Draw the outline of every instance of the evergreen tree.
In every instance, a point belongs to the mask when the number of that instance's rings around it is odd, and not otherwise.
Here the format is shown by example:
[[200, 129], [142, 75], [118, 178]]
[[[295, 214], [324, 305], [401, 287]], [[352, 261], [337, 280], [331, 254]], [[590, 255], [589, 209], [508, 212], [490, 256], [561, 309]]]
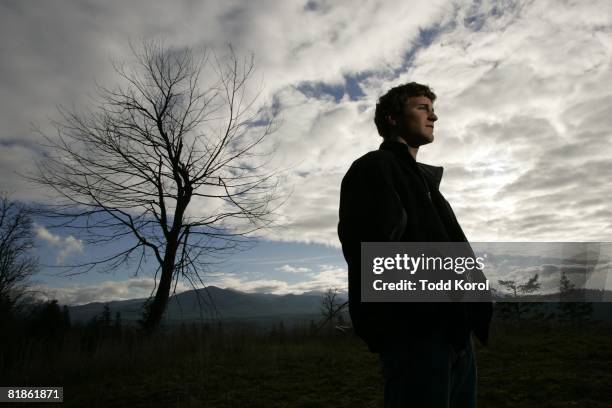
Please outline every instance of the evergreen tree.
[[71, 326], [71, 320], [68, 307], [66, 306], [68, 305], [64, 305], [62, 309], [63, 324], [64, 328], [69, 329]]
[[541, 287], [538, 274], [536, 274], [523, 283], [518, 283], [514, 280], [500, 280], [497, 282], [509, 292], [508, 298], [509, 302], [501, 302], [496, 305], [496, 314], [501, 318], [505, 320], [515, 319], [518, 323], [526, 317], [533, 318], [538, 318], [542, 315], [536, 311], [542, 304], [541, 302], [519, 301], [524, 297], [536, 293]]
[[562, 322], [569, 323], [572, 325], [579, 325], [590, 321], [593, 311], [593, 306], [591, 302], [585, 302], [585, 293], [584, 289], [580, 290], [575, 288], [575, 286], [564, 272], [560, 280], [559, 320]]
[[32, 310], [30, 318], [30, 330], [32, 334], [49, 339], [56, 338], [60, 336], [65, 326], [63, 313], [58, 304], [57, 300], [53, 299], [42, 304]]
[[111, 325], [111, 314], [109, 305], [106, 303], [103, 308], [103, 312], [102, 312], [100, 320], [103, 327], [110, 327]]
[[278, 326], [278, 337], [282, 339], [286, 337], [286, 329], [283, 321], [281, 320]]
[[121, 314], [120, 311], [117, 311], [115, 314], [114, 326], [117, 328], [121, 328], [122, 324]]
[[318, 329], [314, 321], [315, 320], [310, 320], [309, 327], [308, 331], [310, 335], [313, 335], [317, 333]]

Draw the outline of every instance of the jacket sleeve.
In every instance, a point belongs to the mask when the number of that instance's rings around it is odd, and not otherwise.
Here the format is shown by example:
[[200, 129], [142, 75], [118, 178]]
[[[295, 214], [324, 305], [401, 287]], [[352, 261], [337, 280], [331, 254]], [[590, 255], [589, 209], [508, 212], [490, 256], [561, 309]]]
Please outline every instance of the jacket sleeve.
[[400, 241], [407, 223], [407, 215], [399, 196], [393, 185], [390, 169], [385, 167], [385, 163], [362, 159], [353, 164], [342, 181], [340, 200], [338, 233], [342, 246], [343, 253], [348, 265], [349, 275], [349, 310], [355, 332], [365, 340], [374, 352], [381, 340], [376, 338], [382, 332], [381, 328], [390, 324], [382, 318], [391, 318], [388, 312], [389, 305], [374, 303], [361, 303], [361, 273], [360, 262], [361, 242], [377, 242]]

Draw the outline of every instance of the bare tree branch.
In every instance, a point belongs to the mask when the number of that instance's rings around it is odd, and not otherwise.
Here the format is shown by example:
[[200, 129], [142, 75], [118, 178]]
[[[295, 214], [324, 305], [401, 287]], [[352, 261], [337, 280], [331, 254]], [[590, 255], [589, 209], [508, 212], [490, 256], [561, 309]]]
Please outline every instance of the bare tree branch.
[[26, 292], [26, 281], [37, 271], [38, 261], [31, 251], [34, 246], [32, 224], [29, 209], [11, 200], [5, 195], [0, 195], [0, 311], [5, 312], [12, 308]]
[[[129, 69], [123, 64], [113, 63], [114, 68], [122, 84], [113, 89], [98, 85], [98, 103], [85, 113], [60, 108], [61, 120], [55, 123], [56, 137], [44, 136], [50, 154], [38, 166], [38, 172], [30, 178], [42, 185], [52, 187], [60, 204], [46, 207], [40, 212], [59, 222], [48, 227], [70, 228], [89, 244], [103, 244], [119, 238], [132, 240], [127, 248], [102, 259], [70, 266], [84, 271], [112, 267], [135, 258], [140, 271], [147, 256], [153, 255], [159, 269], [159, 284], [145, 316], [145, 326], [155, 328], [159, 323], [167, 302], [172, 284], [180, 276], [192, 283], [203, 284], [199, 274], [202, 268], [214, 261], [214, 254], [237, 250], [247, 245], [250, 234], [271, 224], [279, 202], [276, 173], [267, 171], [268, 160], [274, 152], [274, 146], [267, 147], [268, 136], [276, 129], [272, 121], [260, 118], [253, 108], [257, 95], [250, 97], [246, 87], [254, 71], [254, 57], [239, 59], [230, 46], [228, 58], [197, 58], [192, 50], [167, 48], [160, 42], [145, 42], [140, 48], [131, 46], [137, 64]], [[217, 76], [206, 90], [200, 90], [200, 83], [209, 64]]]

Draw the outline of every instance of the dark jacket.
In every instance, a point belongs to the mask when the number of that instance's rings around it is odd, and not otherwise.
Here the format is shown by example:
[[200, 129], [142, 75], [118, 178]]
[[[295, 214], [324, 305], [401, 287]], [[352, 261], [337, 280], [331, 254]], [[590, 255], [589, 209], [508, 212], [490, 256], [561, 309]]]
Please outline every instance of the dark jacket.
[[450, 342], [458, 348], [464, 346], [471, 330], [483, 344], [487, 342], [489, 325], [492, 313], [491, 302], [468, 303], [360, 303], [360, 242], [468, 242], [449, 204], [439, 191], [443, 168], [417, 163], [410, 154], [407, 145], [396, 142], [384, 141], [379, 150], [370, 152], [355, 161], [342, 180], [338, 232], [349, 271], [349, 310], [355, 332], [365, 340], [371, 351], [376, 352], [405, 345], [442, 327]]

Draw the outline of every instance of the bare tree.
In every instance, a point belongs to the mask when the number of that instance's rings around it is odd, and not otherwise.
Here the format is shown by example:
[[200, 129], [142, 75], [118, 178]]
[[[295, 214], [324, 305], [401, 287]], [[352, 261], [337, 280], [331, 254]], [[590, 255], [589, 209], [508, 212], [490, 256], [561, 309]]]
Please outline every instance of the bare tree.
[[338, 297], [338, 288], [330, 288], [322, 295], [321, 302], [321, 306], [320, 310], [323, 318], [320, 327], [324, 327], [325, 325], [329, 325], [332, 327], [336, 327], [337, 322], [339, 326], [338, 328], [342, 331], [346, 330], [345, 326], [341, 324], [343, 319], [341, 314], [348, 304], [348, 301], [342, 302]]
[[0, 306], [3, 312], [10, 310], [25, 292], [25, 281], [37, 271], [37, 258], [30, 252], [34, 245], [32, 223], [29, 210], [24, 206], [12, 201], [6, 196], [0, 196]]
[[[173, 286], [181, 276], [195, 287], [203, 283], [202, 274], [211, 263], [234, 250], [243, 248], [250, 233], [271, 224], [276, 198], [276, 173], [265, 170], [274, 149], [265, 139], [274, 129], [274, 123], [256, 112], [253, 107], [257, 96], [249, 97], [246, 87], [254, 69], [253, 58], [239, 59], [230, 47], [227, 58], [198, 57], [191, 49], [169, 49], [160, 42], [145, 42], [139, 48], [131, 47], [136, 63], [131, 69], [114, 63], [115, 71], [122, 83], [113, 89], [99, 86], [94, 108], [85, 113], [59, 108], [63, 119], [56, 123], [57, 135], [53, 138], [45, 136], [50, 157], [39, 163], [39, 170], [33, 179], [44, 186], [51, 186], [61, 200], [60, 204], [47, 208], [47, 214], [60, 220], [53, 227], [73, 228], [87, 244], [102, 244], [123, 239], [131, 242], [125, 248], [95, 261], [74, 265], [70, 273], [81, 273], [100, 268], [111, 269], [131, 260], [137, 262], [136, 274], [150, 255], [156, 265], [156, 288], [145, 309], [143, 323], [145, 328], [154, 329], [159, 325]], [[204, 72], [213, 72], [214, 83], [201, 89], [202, 80], [211, 78]]]

